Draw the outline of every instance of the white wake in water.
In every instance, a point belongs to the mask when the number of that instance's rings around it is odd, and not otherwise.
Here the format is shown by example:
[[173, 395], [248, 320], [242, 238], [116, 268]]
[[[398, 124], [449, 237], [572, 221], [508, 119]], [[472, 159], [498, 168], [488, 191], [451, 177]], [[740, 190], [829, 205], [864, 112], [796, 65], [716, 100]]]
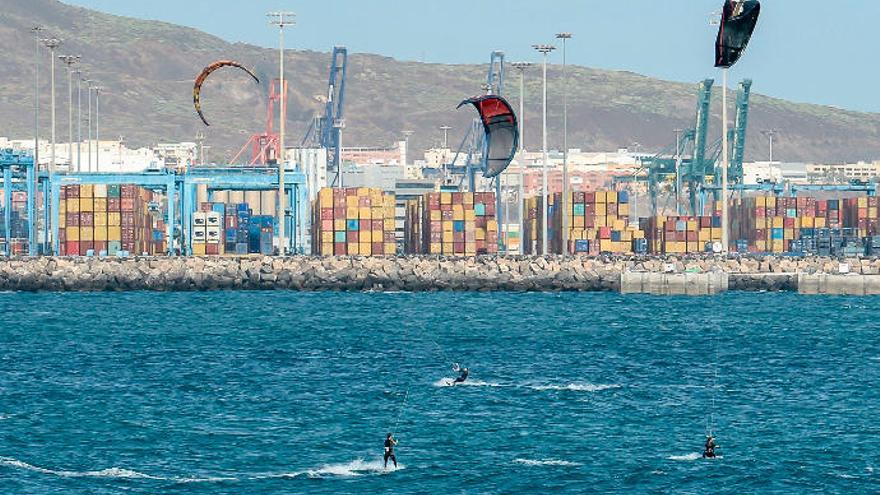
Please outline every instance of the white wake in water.
[[562, 460], [550, 459], [544, 459], [538, 460], [518, 458], [513, 460], [513, 463], [529, 466], [554, 466], [573, 467], [582, 466], [582, 464], [574, 462]]
[[[457, 387], [461, 386], [480, 387], [490, 387], [494, 388], [506, 386], [496, 382], [488, 382], [477, 380], [468, 380], [461, 383], [454, 384]], [[433, 386], [438, 387], [449, 387], [453, 386], [454, 379], [455, 378], [443, 378], [433, 383]]]
[[370, 475], [383, 475], [392, 473], [396, 471], [404, 469], [405, 465], [399, 464], [395, 469], [390, 463], [386, 470], [382, 461], [365, 461], [362, 459], [358, 459], [345, 464], [328, 464], [315, 469], [289, 473], [278, 476], [271, 476], [269, 477], [298, 478], [304, 477], [315, 478], [352, 477]]
[[596, 392], [613, 389], [621, 388], [621, 386], [617, 384], [601, 384], [579, 383], [572, 383], [564, 385], [539, 385], [527, 386], [533, 390], [544, 391], [550, 390], [555, 391], [565, 391], [588, 392]]
[[12, 458], [0, 457], [0, 466], [4, 466], [22, 469], [50, 475], [73, 478], [102, 478], [125, 479], [135, 479], [168, 480], [165, 478], [152, 476], [135, 471], [116, 467], [95, 471], [80, 471], [58, 470], [50, 469], [37, 466]]
[[702, 453], [690, 453], [690, 454], [679, 456], [669, 456], [668, 459], [675, 461], [694, 461], [702, 459]]

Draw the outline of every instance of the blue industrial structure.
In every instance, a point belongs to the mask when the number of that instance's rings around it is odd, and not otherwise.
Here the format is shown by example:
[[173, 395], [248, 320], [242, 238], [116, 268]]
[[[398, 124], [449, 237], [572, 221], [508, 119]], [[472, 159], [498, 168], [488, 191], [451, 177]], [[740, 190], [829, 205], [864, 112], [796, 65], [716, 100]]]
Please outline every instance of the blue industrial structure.
[[343, 46], [337, 46], [333, 49], [329, 75], [327, 99], [323, 116], [316, 116], [312, 122], [301, 142], [301, 147], [310, 144], [327, 150], [328, 154], [327, 168], [336, 172], [336, 177], [333, 182], [336, 183], [342, 163], [342, 149], [341, 134], [344, 123], [344, 109], [346, 89], [348, 54], [347, 48]]
[[3, 178], [4, 217], [3, 219], [6, 256], [10, 256], [12, 247], [11, 242], [11, 235], [12, 192], [16, 190], [23, 190], [27, 192], [27, 222], [29, 255], [34, 257], [37, 253], [37, 244], [35, 224], [36, 207], [35, 203], [36, 197], [36, 182], [34, 162], [34, 158], [31, 153], [21, 152], [10, 149], [2, 149], [0, 153], [0, 168]]

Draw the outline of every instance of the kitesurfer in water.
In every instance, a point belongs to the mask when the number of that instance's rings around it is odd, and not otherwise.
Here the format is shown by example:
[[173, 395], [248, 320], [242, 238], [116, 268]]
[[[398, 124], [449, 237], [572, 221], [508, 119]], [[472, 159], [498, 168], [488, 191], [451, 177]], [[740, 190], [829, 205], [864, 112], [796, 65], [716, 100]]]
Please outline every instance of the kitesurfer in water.
[[705, 449], [703, 454], [703, 458], [715, 458], [716, 456], [715, 451], [716, 447], [715, 438], [710, 434], [709, 434], [706, 441], [705, 445]]
[[469, 368], [462, 368], [456, 363], [453, 367], [453, 371], [457, 372], [461, 375], [453, 381], [451, 385], [454, 386], [455, 384], [462, 383], [468, 379], [469, 373]]
[[394, 467], [397, 468], [397, 462], [396, 457], [394, 453], [394, 447], [398, 444], [397, 440], [393, 438], [393, 434], [388, 432], [386, 439], [384, 443], [384, 466], [386, 469], [389, 458], [393, 461]]

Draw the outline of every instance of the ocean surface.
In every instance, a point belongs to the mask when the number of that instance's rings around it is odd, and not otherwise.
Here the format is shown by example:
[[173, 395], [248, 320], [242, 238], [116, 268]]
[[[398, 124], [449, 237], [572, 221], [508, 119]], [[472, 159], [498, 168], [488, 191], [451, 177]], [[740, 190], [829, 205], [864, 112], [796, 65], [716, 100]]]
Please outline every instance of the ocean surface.
[[[471, 294], [220, 292], [216, 293], [0, 294], [0, 493], [5, 494], [487, 494], [542, 493], [735, 494], [880, 493], [880, 299], [802, 297], [795, 294], [731, 294], [709, 298], [662, 298], [605, 294]], [[382, 468], [384, 434], [393, 431], [398, 439], [398, 470]], [[721, 459], [700, 459], [707, 427], [716, 433]], [[448, 387], [454, 361], [472, 370], [466, 386]]]

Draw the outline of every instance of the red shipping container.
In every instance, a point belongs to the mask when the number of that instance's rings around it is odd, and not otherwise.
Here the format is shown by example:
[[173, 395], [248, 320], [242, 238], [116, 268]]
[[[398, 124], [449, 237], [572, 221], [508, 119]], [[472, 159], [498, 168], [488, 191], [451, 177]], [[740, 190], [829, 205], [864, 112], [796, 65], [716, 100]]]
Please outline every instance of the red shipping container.
[[120, 201], [120, 209], [124, 212], [129, 211], [134, 211], [135, 207], [135, 202], [134, 198], [122, 198]]
[[138, 190], [138, 186], [132, 185], [121, 185], [120, 190], [120, 194], [121, 198], [126, 199], [132, 199], [136, 197]]
[[384, 220], [375, 220], [375, 219], [371, 221], [372, 229], [373, 230], [384, 230]]
[[454, 232], [453, 235], [453, 242], [465, 242], [465, 236], [464, 232]]
[[334, 243], [334, 250], [333, 254], [337, 256], [345, 256], [347, 253], [346, 243]]
[[375, 242], [373, 243], [372, 244], [372, 254], [375, 255], [384, 255], [384, 243], [380, 242]]
[[490, 216], [490, 217], [495, 215], [495, 208], [494, 197], [491, 202], [486, 203], [485, 207], [486, 215], [486, 216]]
[[595, 216], [591, 214], [585, 217], [585, 228], [590, 229], [594, 228], [595, 226]]
[[334, 203], [339, 200], [342, 200], [343, 204], [345, 203], [346, 191], [343, 189], [339, 188], [335, 188], [332, 193], [333, 197]]
[[362, 196], [358, 198], [358, 206], [361, 207], [369, 207], [371, 206], [370, 197], [368, 196]]
[[357, 231], [347, 231], [346, 234], [346, 241], [349, 243], [355, 243], [359, 242], [359, 232]]
[[80, 254], [82, 255], [86, 255], [88, 250], [94, 250], [94, 242], [92, 241], [80, 241]]
[[70, 241], [65, 243], [65, 247], [66, 247], [65, 251], [67, 256], [80, 256], [80, 247], [78, 241]]
[[107, 251], [108, 243], [107, 241], [94, 241], [94, 246], [95, 254], [100, 254], [101, 251]]
[[574, 192], [573, 195], [574, 203], [579, 204], [581, 204], [585, 202], [585, 193], [581, 192]]
[[107, 212], [116, 212], [120, 211], [121, 207], [121, 200], [118, 198], [107, 198]]
[[333, 232], [334, 228], [334, 221], [332, 220], [322, 220], [321, 223], [321, 228], [322, 232]]
[[358, 192], [356, 188], [346, 188], [348, 189], [344, 189], [345, 195], [347, 197], [353, 196], [357, 196], [357, 192]]
[[595, 192], [587, 192], [585, 193], [584, 194], [584, 202], [587, 203], [591, 204], [595, 204]]
[[320, 211], [320, 219], [323, 220], [333, 220], [334, 216], [334, 210], [331, 208], [321, 208]]
[[206, 255], [213, 256], [219, 255], [219, 249], [220, 245], [218, 244], [212, 243], [208, 243], [205, 247], [206, 251]]
[[692, 232], [687, 232], [685, 233], [687, 242], [696, 242], [699, 240], [697, 232], [690, 231]]
[[599, 230], [599, 238], [602, 239], [606, 239], [606, 240], [611, 238], [611, 228], [606, 226], [607, 227], [600, 227]]
[[80, 185], [69, 185], [64, 187], [66, 188], [65, 196], [67, 198], [79, 198], [80, 194]]
[[346, 208], [347, 207], [344, 206], [340, 207], [334, 207], [333, 211], [333, 215], [334, 219], [345, 219], [346, 217]]
[[126, 227], [133, 227], [135, 224], [135, 218], [133, 212], [123, 211], [121, 214], [121, 226]]
[[791, 229], [795, 228], [795, 220], [796, 219], [787, 217], [783, 219], [783, 225], [785, 229]]
[[464, 254], [465, 248], [465, 243], [463, 242], [454, 242], [453, 244], [453, 248], [454, 254]]
[[396, 236], [395, 232], [385, 232], [384, 237], [384, 242], [387, 243], [395, 243], [396, 241]]
[[132, 241], [124, 241], [122, 242], [121, 243], [121, 249], [125, 251], [128, 251], [133, 254], [137, 254], [136, 251], [136, 246], [134, 242]]

